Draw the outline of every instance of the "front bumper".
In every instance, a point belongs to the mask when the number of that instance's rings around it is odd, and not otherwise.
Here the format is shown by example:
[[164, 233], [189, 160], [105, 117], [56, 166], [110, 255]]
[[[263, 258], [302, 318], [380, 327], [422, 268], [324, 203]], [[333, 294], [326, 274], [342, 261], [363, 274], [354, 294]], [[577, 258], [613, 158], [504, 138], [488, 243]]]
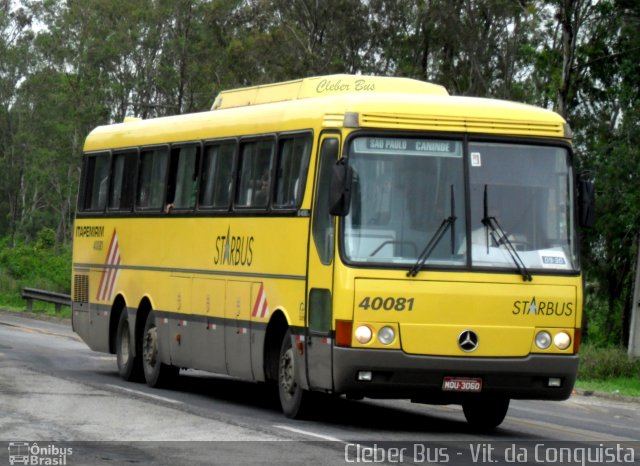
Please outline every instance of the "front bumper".
[[[413, 355], [394, 350], [361, 349], [333, 347], [333, 380], [335, 393], [376, 398], [406, 398], [429, 403], [458, 403], [478, 396], [496, 396], [521, 399], [565, 400], [571, 395], [575, 381], [579, 359], [577, 355], [531, 355], [521, 358], [498, 358], [444, 357]], [[482, 393], [468, 393], [446, 392], [442, 390], [444, 376], [482, 378]], [[359, 371], [372, 371], [372, 381], [358, 381]], [[549, 378], [558, 378], [562, 381], [560, 387], [549, 387]]]

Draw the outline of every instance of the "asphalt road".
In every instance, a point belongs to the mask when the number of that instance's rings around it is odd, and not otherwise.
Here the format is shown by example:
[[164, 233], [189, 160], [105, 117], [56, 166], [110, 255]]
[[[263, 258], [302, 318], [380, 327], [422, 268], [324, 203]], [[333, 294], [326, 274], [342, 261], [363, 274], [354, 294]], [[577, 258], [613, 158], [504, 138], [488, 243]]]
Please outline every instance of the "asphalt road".
[[322, 408], [312, 420], [292, 421], [280, 414], [277, 396], [264, 385], [248, 383], [195, 371], [183, 371], [172, 390], [154, 390], [143, 384], [128, 383], [119, 379], [114, 356], [90, 351], [71, 330], [69, 323], [27, 318], [0, 311], [0, 448], [0, 464], [22, 460], [25, 448], [43, 464], [83, 464], [347, 464], [351, 463], [460, 464], [518, 463], [537, 464], [640, 464], [640, 403], [576, 395], [564, 402], [513, 401], [506, 421], [494, 433], [479, 434], [468, 429], [460, 407], [419, 405], [404, 401], [350, 401], [342, 398], [322, 400]]

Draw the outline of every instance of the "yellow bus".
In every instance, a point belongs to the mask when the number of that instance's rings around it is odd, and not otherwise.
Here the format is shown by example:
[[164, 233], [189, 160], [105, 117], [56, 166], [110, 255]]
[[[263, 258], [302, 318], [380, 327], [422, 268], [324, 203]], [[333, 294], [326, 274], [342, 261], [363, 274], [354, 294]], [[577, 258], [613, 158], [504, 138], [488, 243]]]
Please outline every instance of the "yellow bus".
[[277, 386], [284, 414], [293, 418], [306, 414], [312, 391], [356, 398], [406, 398], [418, 403], [461, 404], [469, 424], [485, 429], [502, 423], [511, 399], [563, 400], [570, 396], [576, 375], [582, 313], [582, 280], [579, 261], [577, 227], [590, 218], [590, 185], [574, 175], [569, 126], [554, 112], [507, 101], [450, 96], [442, 86], [404, 78], [332, 75], [221, 92], [208, 112], [145, 120], [135, 119], [94, 129], [86, 138], [74, 234], [72, 304], [73, 328], [93, 350], [117, 354], [118, 373], [124, 380], [145, 380], [151, 387], [166, 384], [182, 369], [198, 369]]

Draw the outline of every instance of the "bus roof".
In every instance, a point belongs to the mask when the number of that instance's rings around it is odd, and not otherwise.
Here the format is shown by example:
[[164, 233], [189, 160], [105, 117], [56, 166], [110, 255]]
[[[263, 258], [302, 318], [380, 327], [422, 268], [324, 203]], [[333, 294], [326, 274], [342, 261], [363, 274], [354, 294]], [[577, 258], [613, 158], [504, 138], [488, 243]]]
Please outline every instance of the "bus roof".
[[212, 110], [229, 108], [292, 100], [296, 100], [334, 95], [358, 93], [373, 93], [420, 94], [424, 95], [445, 96], [449, 95], [443, 86], [413, 79], [397, 77], [364, 76], [340, 74], [325, 76], [313, 77], [285, 82], [222, 91], [215, 100]]
[[85, 143], [85, 151], [92, 151], [176, 142], [319, 128], [338, 128], [342, 127], [477, 133], [539, 137], [570, 138], [570, 131], [564, 120], [555, 112], [525, 104], [493, 99], [450, 96], [442, 86], [405, 78], [334, 75], [220, 92], [212, 111], [145, 120], [133, 119], [123, 123], [97, 127], [89, 135]]

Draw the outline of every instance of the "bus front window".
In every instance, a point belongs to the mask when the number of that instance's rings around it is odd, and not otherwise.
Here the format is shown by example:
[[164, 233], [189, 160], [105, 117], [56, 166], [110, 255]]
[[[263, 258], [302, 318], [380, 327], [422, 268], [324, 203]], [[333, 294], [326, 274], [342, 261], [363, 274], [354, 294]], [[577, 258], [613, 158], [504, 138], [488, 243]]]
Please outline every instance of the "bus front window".
[[[462, 141], [436, 139], [370, 136], [353, 138], [349, 151], [349, 163], [354, 172], [350, 213], [345, 217], [343, 235], [343, 254], [348, 263], [381, 264], [407, 268], [409, 275], [414, 275], [424, 267], [465, 267], [513, 270], [528, 279], [532, 271], [574, 271], [578, 268], [575, 232], [573, 226], [573, 188], [569, 153], [567, 148], [516, 143], [470, 142], [465, 158]], [[469, 203], [467, 210], [465, 191], [464, 163], [468, 163]]]
[[[434, 243], [432, 249], [424, 261], [425, 266], [461, 267], [466, 265], [466, 257], [462, 246], [466, 244], [465, 201], [463, 166], [463, 145], [461, 141], [433, 139], [384, 137], [357, 137], [350, 143], [349, 162], [354, 171], [350, 214], [345, 218], [344, 241], [344, 251], [347, 261], [354, 263], [396, 264], [411, 269], [430, 242]], [[447, 219], [451, 219], [444, 234], [437, 233]]]
[[518, 144], [473, 142], [469, 144], [469, 174], [470, 178], [472, 265], [480, 267], [514, 268], [514, 261], [496, 232], [486, 226], [486, 218], [495, 218], [527, 269], [566, 271], [577, 269], [577, 255], [573, 224], [572, 179], [568, 152], [566, 148]]

